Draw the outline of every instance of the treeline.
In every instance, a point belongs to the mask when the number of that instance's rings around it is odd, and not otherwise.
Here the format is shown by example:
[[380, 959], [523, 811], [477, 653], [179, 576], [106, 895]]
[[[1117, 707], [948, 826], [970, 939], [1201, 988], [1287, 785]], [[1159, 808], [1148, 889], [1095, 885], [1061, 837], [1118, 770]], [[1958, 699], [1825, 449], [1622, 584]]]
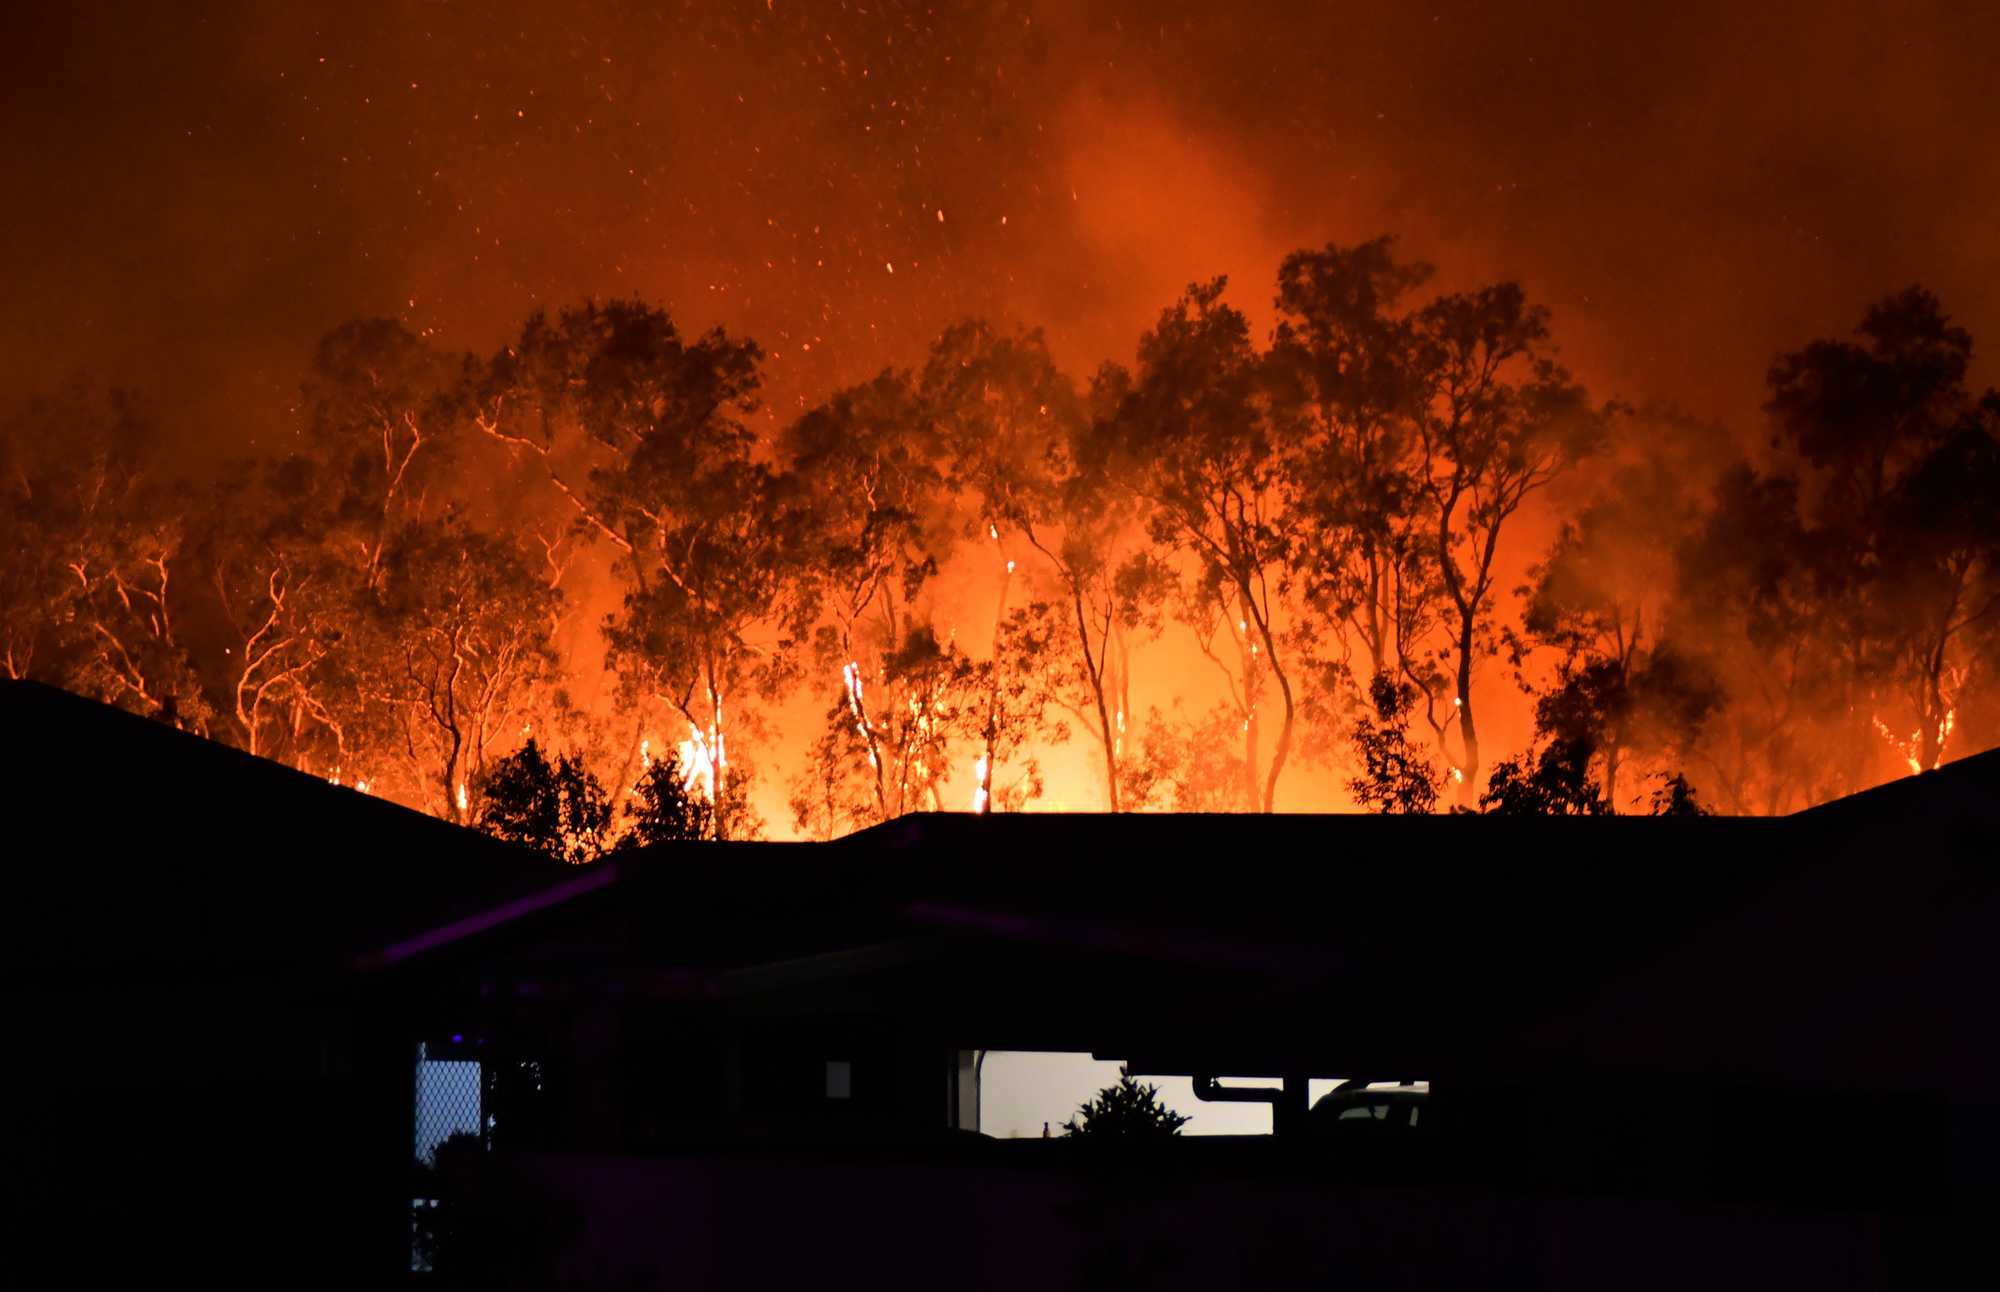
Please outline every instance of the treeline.
[[[1558, 360], [1547, 315], [1511, 283], [1447, 293], [1384, 240], [1294, 253], [1278, 274], [1275, 331], [1260, 341], [1216, 281], [1193, 285], [1139, 340], [1135, 361], [1077, 379], [1054, 363], [1040, 333], [967, 322], [947, 330], [914, 367], [887, 370], [759, 433], [760, 347], [718, 330], [690, 336], [661, 309], [625, 300], [534, 315], [497, 354], [447, 355], [390, 320], [342, 324], [317, 347], [290, 443], [214, 473], [179, 468], [132, 399], [77, 390], [28, 403], [5, 424], [0, 665], [465, 822], [529, 738], [601, 785], [632, 787], [664, 760], [703, 805], [701, 830], [723, 838], [759, 833], [758, 774], [778, 768], [795, 829], [822, 838], [918, 809], [1022, 806], [1042, 793], [1041, 759], [1066, 740], [1089, 748], [1104, 809], [1273, 810], [1301, 763], [1336, 770], [1359, 802], [1381, 810], [1626, 811], [1783, 812], [1998, 742], [2000, 396], [1967, 386], [1972, 341], [1918, 288], [1880, 302], [1849, 339], [1816, 341], [1772, 363], [1767, 443], [1670, 412], [1595, 402]], [[1481, 723], [1529, 692], [1536, 743], [1495, 765]], [[1175, 701], [1190, 661], [1208, 674], [1215, 705]]]

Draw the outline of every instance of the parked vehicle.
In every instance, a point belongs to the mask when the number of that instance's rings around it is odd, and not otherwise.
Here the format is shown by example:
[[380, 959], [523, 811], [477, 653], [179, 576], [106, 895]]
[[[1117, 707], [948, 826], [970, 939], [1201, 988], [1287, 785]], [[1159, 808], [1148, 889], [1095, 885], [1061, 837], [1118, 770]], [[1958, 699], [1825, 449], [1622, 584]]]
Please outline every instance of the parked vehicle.
[[1425, 1118], [1430, 1098], [1429, 1082], [1370, 1082], [1348, 1081], [1313, 1103], [1308, 1118], [1309, 1131], [1314, 1135], [1349, 1136], [1425, 1135], [1435, 1131], [1436, 1117]]

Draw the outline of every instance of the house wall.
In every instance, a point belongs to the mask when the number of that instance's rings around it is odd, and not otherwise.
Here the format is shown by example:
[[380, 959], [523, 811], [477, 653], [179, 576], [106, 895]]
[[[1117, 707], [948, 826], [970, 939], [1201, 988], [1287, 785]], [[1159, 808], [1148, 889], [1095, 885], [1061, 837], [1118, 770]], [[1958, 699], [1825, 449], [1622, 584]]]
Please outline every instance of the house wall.
[[407, 1042], [412, 1058], [421, 1042], [430, 1058], [536, 1066], [539, 1105], [489, 1110], [499, 1118], [488, 1137], [498, 1146], [615, 1154], [740, 1140], [907, 1142], [978, 1130], [977, 1053], [952, 1047], [937, 1033], [850, 1011], [735, 1002], [725, 1009], [604, 995], [549, 1001], [432, 1003]]
[[203, 1287], [374, 1286], [408, 1256], [407, 1200], [399, 1197], [408, 1163], [409, 1071], [379, 1034], [338, 1002], [303, 1003], [252, 993], [142, 991], [51, 994], [5, 1000], [15, 1050], [0, 1082], [0, 1287], [152, 1285], [171, 1272], [197, 1275]]

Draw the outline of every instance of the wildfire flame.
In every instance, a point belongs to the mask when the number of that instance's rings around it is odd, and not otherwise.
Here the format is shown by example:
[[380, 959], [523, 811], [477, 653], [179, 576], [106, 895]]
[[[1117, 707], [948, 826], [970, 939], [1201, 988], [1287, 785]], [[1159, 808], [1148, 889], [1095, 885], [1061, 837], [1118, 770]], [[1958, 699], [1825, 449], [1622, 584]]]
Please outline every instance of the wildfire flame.
[[[363, 777], [355, 781], [348, 787], [365, 794], [372, 792], [371, 782]], [[327, 779], [329, 784], [340, 786], [344, 784], [340, 768], [336, 768]]]
[[843, 683], [849, 707], [855, 718], [855, 729], [867, 744], [867, 756], [871, 769], [879, 769], [879, 760], [875, 749], [872, 730], [866, 713], [862, 675], [858, 662], [851, 661], [843, 667]]
[[974, 771], [975, 787], [972, 798], [972, 812], [983, 815], [988, 809], [990, 798], [986, 783], [988, 768], [988, 757], [982, 752], [976, 760]]
[[650, 756], [650, 738], [643, 738], [640, 743], [638, 754], [642, 770], [640, 779], [635, 781], [627, 790], [627, 797], [636, 797], [645, 774], [652, 767], [652, 760]]
[[680, 743], [679, 750], [683, 770], [683, 783], [690, 790], [698, 789], [710, 803], [715, 803], [719, 772], [726, 764], [721, 733], [715, 730], [705, 733], [699, 727], [689, 724], [689, 739]]
[[[1911, 733], [1907, 740], [1900, 738], [1892, 732], [1878, 715], [1870, 718], [1877, 731], [1903, 761], [1910, 774], [1918, 774], [1926, 769], [1920, 756], [1923, 746], [1923, 733], [1921, 728]], [[1936, 730], [1936, 753], [1930, 765], [1933, 770], [1941, 763], [1946, 744], [1955, 727], [1956, 709], [1947, 710]]]

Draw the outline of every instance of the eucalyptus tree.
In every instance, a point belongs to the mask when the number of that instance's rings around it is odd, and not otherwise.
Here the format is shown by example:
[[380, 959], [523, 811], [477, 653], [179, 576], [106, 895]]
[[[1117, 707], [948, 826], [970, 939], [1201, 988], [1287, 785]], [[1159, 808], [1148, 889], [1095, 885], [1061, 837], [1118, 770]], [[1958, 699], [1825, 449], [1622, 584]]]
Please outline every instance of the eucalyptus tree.
[[[1117, 771], [1129, 678], [1129, 650], [1114, 581], [1122, 527], [1112, 514], [1103, 479], [1079, 451], [1088, 428], [1087, 409], [1074, 383], [1053, 361], [1040, 331], [1003, 332], [981, 321], [966, 321], [947, 330], [933, 346], [921, 380], [922, 397], [950, 452], [950, 482], [964, 509], [968, 536], [975, 545], [990, 542], [997, 589], [991, 656], [982, 666], [991, 689], [979, 740], [977, 801], [981, 806], [1018, 796], [994, 793], [993, 781], [1004, 762], [1025, 745], [1013, 733], [1031, 708], [1039, 720], [1051, 704], [1088, 723], [1100, 743], [1107, 807], [1119, 810]], [[1067, 723], [1041, 723], [1044, 744], [1067, 738]], [[1054, 586], [1050, 597], [1040, 597], [1038, 583], [1043, 576]], [[1018, 561], [1031, 556], [1035, 569], [1017, 572]], [[1018, 586], [1026, 594], [1018, 606], [1008, 599]], [[1017, 783], [1024, 788], [1039, 782], [1030, 774]]]
[[607, 658], [634, 704], [662, 707], [688, 726], [690, 755], [718, 809], [717, 833], [729, 838], [745, 825], [732, 779], [731, 730], [748, 731], [740, 710], [783, 697], [795, 679], [802, 640], [815, 609], [801, 571], [805, 511], [796, 481], [760, 458], [747, 418], [757, 410], [762, 350], [717, 329], [689, 338], [664, 311], [637, 301], [612, 301], [531, 317], [517, 341], [492, 358], [476, 382], [469, 415], [474, 428], [537, 471], [573, 513], [582, 532], [611, 543], [625, 588], [622, 605], [605, 620]]
[[1286, 446], [1288, 502], [1295, 514], [1297, 580], [1300, 586], [1296, 648], [1315, 689], [1315, 716], [1328, 723], [1359, 698], [1370, 709], [1374, 676], [1401, 676], [1405, 662], [1425, 659], [1417, 644], [1435, 627], [1441, 590], [1425, 534], [1426, 502], [1417, 480], [1419, 442], [1412, 422], [1415, 406], [1425, 390], [1410, 299], [1433, 275], [1429, 264], [1397, 261], [1390, 238], [1294, 253], [1280, 267], [1276, 329], [1269, 361], [1273, 419]]
[[[1093, 429], [1102, 463], [1143, 507], [1148, 535], [1186, 564], [1174, 604], [1205, 654], [1224, 672], [1240, 716], [1246, 799], [1263, 811], [1273, 810], [1279, 782], [1293, 747], [1298, 704], [1283, 642], [1285, 597], [1290, 590], [1294, 541], [1284, 498], [1286, 460], [1268, 413], [1265, 367], [1243, 314], [1222, 300], [1226, 279], [1193, 284], [1142, 337], [1132, 374], [1106, 373], [1108, 411]], [[1261, 740], [1268, 688], [1274, 688], [1279, 730], [1267, 758]]]
[[1527, 500], [1602, 445], [1609, 413], [1591, 404], [1584, 390], [1553, 357], [1546, 310], [1529, 304], [1518, 285], [1507, 283], [1437, 297], [1414, 314], [1415, 362], [1423, 387], [1410, 406], [1415, 462], [1413, 481], [1425, 512], [1427, 556], [1443, 592], [1437, 632], [1446, 685], [1434, 691], [1432, 662], [1409, 650], [1400, 662], [1400, 672], [1422, 689], [1426, 718], [1451, 766], [1461, 806], [1471, 801], [1482, 766], [1473, 682], [1481, 661], [1498, 653], [1497, 592], [1502, 537]]
[[[1785, 468], [1799, 479], [1802, 514], [1824, 549], [1838, 552], [1852, 577], [1830, 592], [1845, 620], [1830, 644], [1840, 646], [1855, 718], [1880, 730], [1902, 765], [1913, 771], [1938, 765], [1954, 728], [1959, 701], [1991, 675], [2000, 529], [1992, 499], [2000, 478], [2000, 394], [1977, 395], [1967, 385], [1974, 340], [1927, 290], [1914, 286], [1872, 304], [1849, 339], [1820, 339], [1778, 357], [1770, 367], [1768, 410]], [[1855, 765], [1852, 779], [1869, 777], [1866, 765]]]
[[364, 317], [335, 327], [318, 341], [303, 391], [305, 456], [318, 463], [330, 496], [330, 540], [342, 544], [371, 586], [379, 584], [384, 551], [402, 525], [436, 520], [452, 504], [463, 460], [459, 433], [470, 360], [444, 355], [394, 320]]
[[538, 577], [530, 559], [513, 540], [473, 530], [449, 515], [441, 521], [405, 526], [383, 550], [381, 585], [371, 608], [359, 685], [389, 714], [397, 739], [389, 748], [408, 771], [417, 791], [437, 814], [455, 822], [469, 823], [475, 810], [472, 794], [494, 759], [515, 746], [534, 719], [560, 704], [563, 677], [550, 632], [552, 603], [563, 595]]
[[813, 582], [821, 619], [813, 635], [812, 665], [828, 679], [840, 678], [824, 729], [795, 793], [794, 815], [805, 812], [823, 834], [916, 809], [929, 777], [929, 766], [904, 760], [908, 747], [891, 735], [905, 709], [927, 703], [925, 697], [903, 690], [917, 675], [891, 668], [915, 633], [931, 631], [927, 590], [958, 543], [958, 526], [947, 493], [943, 440], [920, 406], [910, 374], [892, 370], [832, 396], [787, 426], [778, 444], [785, 467], [798, 481], [808, 538], [802, 577]]
[[0, 424], [0, 543], [10, 555], [0, 563], [0, 667], [8, 677], [37, 679], [198, 732], [207, 733], [214, 708], [184, 634], [188, 499], [152, 454], [154, 426], [130, 396], [75, 387], [27, 402]]
[[353, 688], [354, 652], [366, 637], [355, 632], [355, 618], [366, 610], [368, 570], [347, 559], [336, 541], [323, 464], [296, 455], [278, 462], [240, 462], [228, 468], [206, 497], [194, 553], [211, 612], [209, 665], [216, 676], [220, 710], [233, 722], [233, 737], [250, 754], [279, 759], [302, 769], [341, 777], [351, 739], [361, 731]]

